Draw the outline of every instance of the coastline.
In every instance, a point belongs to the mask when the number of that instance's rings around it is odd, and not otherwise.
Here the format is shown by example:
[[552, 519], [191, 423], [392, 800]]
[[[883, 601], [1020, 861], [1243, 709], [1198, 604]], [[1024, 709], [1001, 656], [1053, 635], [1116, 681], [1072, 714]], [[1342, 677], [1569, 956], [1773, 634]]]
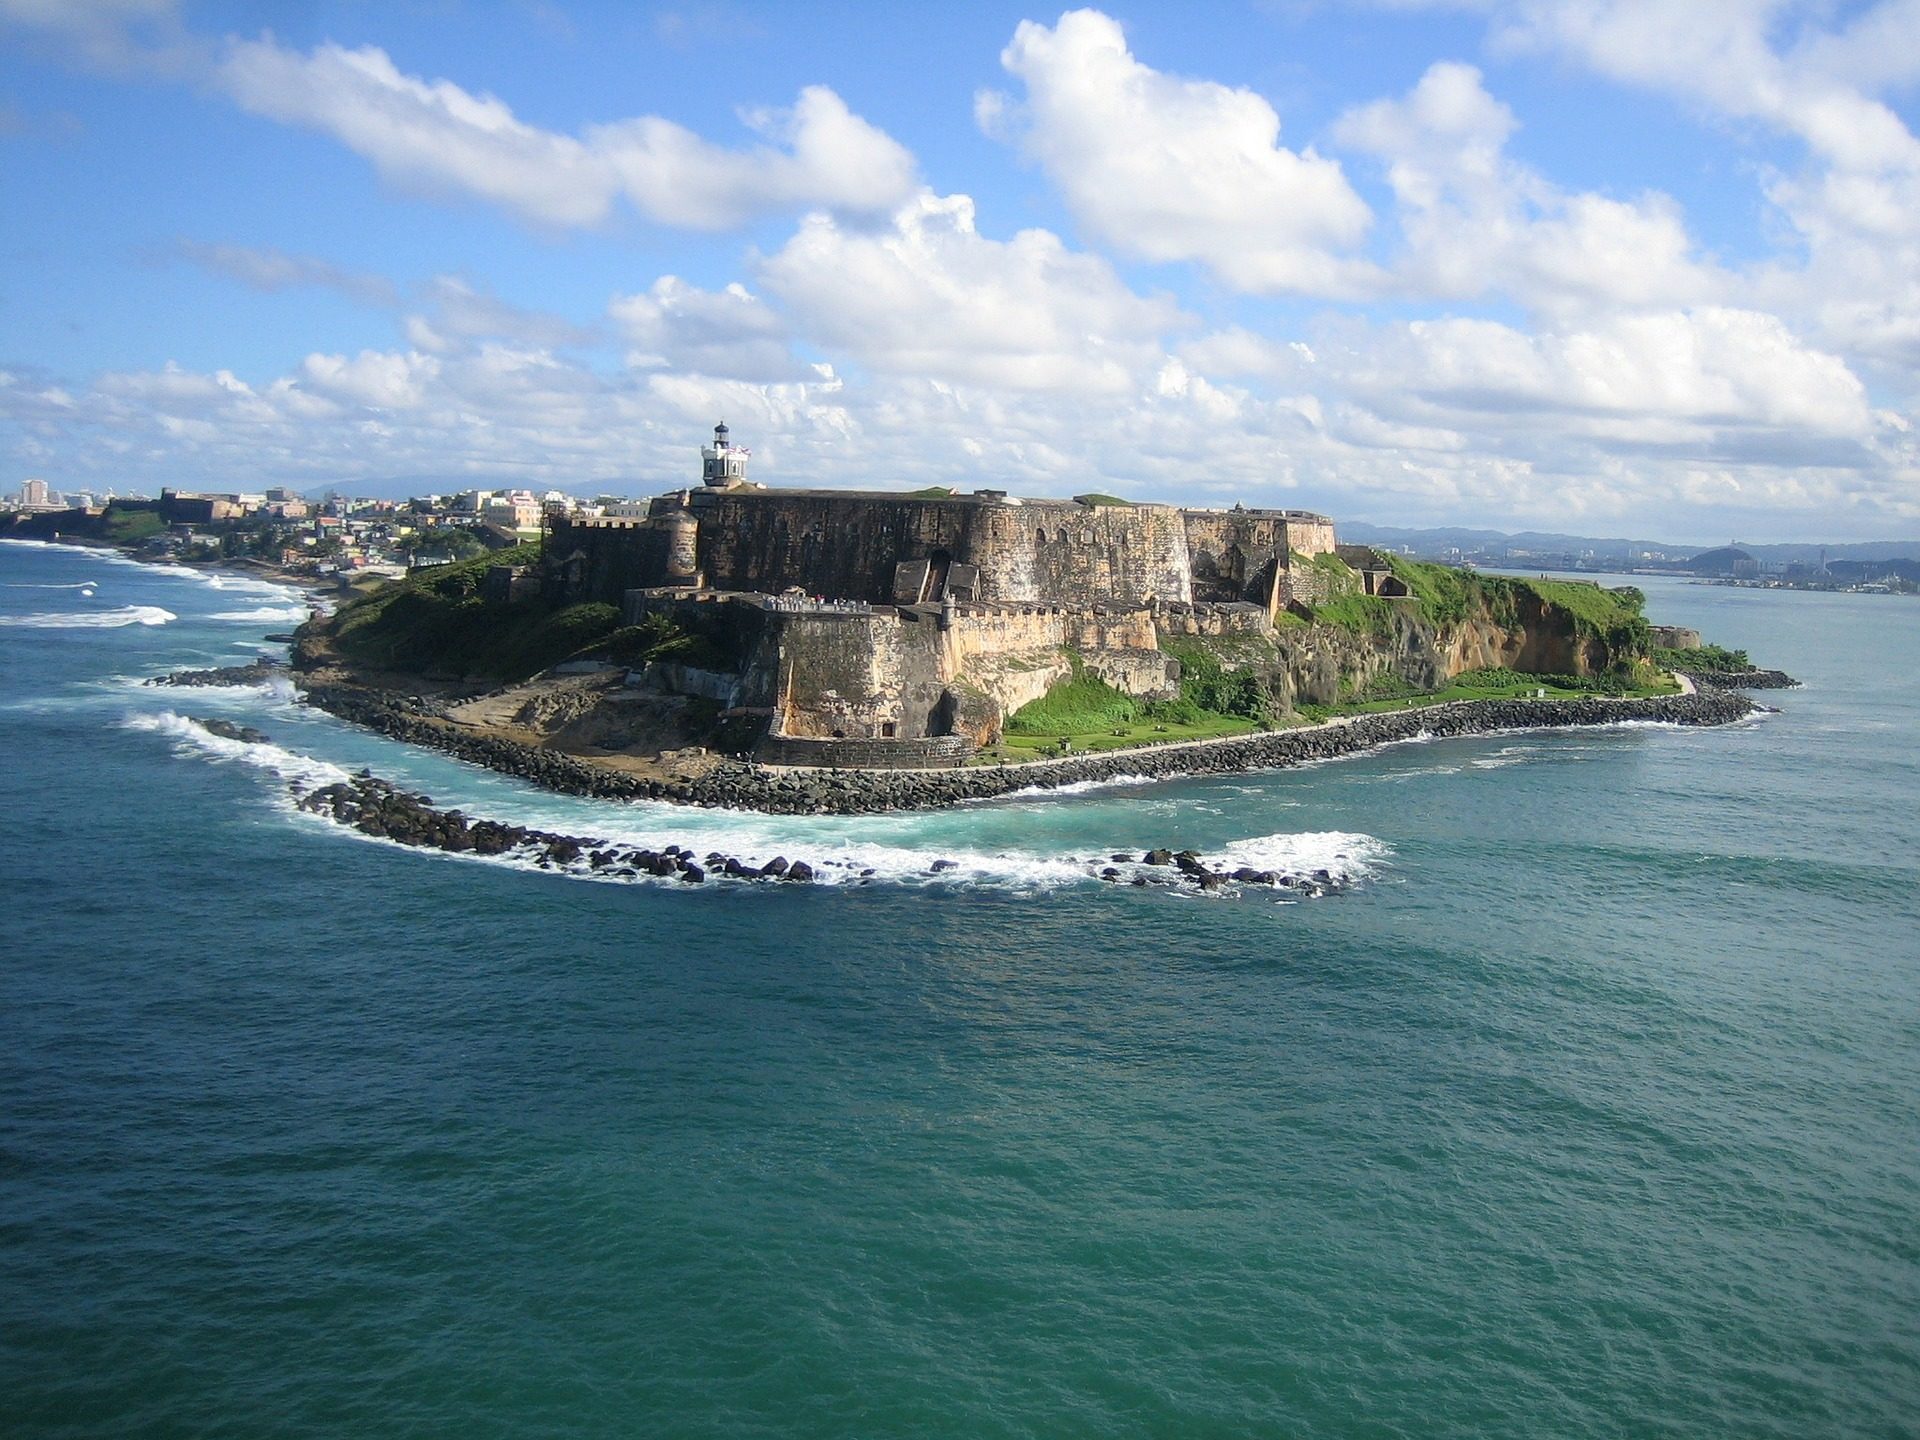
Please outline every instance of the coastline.
[[[614, 770], [564, 752], [535, 746], [444, 719], [434, 701], [409, 693], [341, 683], [310, 683], [294, 665], [232, 667], [235, 672], [287, 673], [303, 703], [390, 738], [435, 750], [564, 795], [798, 815], [853, 815], [936, 810], [1028, 792], [1062, 792], [1088, 785], [1247, 773], [1345, 758], [1406, 741], [1639, 723], [1700, 727], [1733, 724], [1767, 709], [1724, 685], [1779, 688], [1796, 683], [1778, 672], [1754, 672], [1760, 679], [1701, 673], [1681, 694], [1643, 698], [1513, 699], [1469, 700], [1405, 710], [1346, 716], [1284, 730], [993, 765], [923, 770], [820, 770], [723, 759], [699, 776], [653, 778]], [[136, 563], [203, 573], [228, 573], [313, 593], [321, 588], [316, 580], [261, 561], [156, 562], [112, 543], [27, 541], [110, 551]]]
[[421, 745], [563, 794], [800, 815], [852, 815], [935, 810], [1032, 791], [1060, 791], [1090, 783], [1161, 780], [1209, 774], [1240, 774], [1336, 759], [1411, 740], [1639, 723], [1702, 727], [1736, 723], [1764, 709], [1744, 695], [1718, 689], [1638, 699], [1478, 700], [1341, 718], [1293, 729], [1001, 765], [930, 770], [842, 771], [771, 767], [725, 760], [697, 778], [654, 780], [614, 772], [576, 757], [471, 730], [440, 718], [418, 697], [335, 685], [301, 686], [304, 703], [406, 743]]

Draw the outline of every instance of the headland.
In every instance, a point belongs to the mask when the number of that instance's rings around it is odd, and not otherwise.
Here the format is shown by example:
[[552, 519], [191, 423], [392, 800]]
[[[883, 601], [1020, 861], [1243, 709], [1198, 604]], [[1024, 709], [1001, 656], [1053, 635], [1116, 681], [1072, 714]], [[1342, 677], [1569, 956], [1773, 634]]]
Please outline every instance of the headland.
[[[549, 511], [536, 542], [416, 573], [352, 599], [298, 632], [292, 673], [309, 702], [354, 722], [570, 793], [809, 814], [923, 809], [1090, 782], [1238, 771], [1328, 759], [1420, 736], [1627, 722], [1723, 725], [1755, 709], [1733, 686], [1766, 681], [1742, 656], [1648, 624], [1637, 589], [1465, 572], [1339, 542], [1331, 518], [1303, 510], [1185, 509], [1087, 493], [1065, 500], [1025, 499], [994, 489], [905, 493], [772, 489], [753, 484], [724, 424], [702, 450], [702, 483], [605, 516]], [[1674, 678], [1688, 664], [1718, 682], [1696, 688]]]

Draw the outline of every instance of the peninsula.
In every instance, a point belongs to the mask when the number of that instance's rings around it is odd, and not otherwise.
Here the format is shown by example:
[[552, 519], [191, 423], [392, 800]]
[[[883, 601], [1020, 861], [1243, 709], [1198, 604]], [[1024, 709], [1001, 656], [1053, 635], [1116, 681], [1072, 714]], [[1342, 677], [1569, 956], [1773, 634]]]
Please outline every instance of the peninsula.
[[[352, 599], [298, 631], [292, 661], [308, 701], [359, 723], [569, 792], [806, 812], [919, 808], [1089, 780], [1257, 768], [1328, 757], [1411, 736], [1644, 719], [1686, 724], [1726, 724], [1755, 708], [1733, 690], [1758, 672], [1688, 632], [1655, 630], [1635, 588], [1476, 574], [1339, 543], [1329, 517], [1299, 510], [1177, 508], [1092, 493], [1048, 501], [991, 489], [902, 493], [773, 489], [748, 480], [747, 457], [722, 423], [702, 451], [700, 483], [606, 515], [546, 511], [537, 540], [465, 561], [425, 568]], [[1714, 682], [1697, 687], [1673, 676], [1691, 665]]]

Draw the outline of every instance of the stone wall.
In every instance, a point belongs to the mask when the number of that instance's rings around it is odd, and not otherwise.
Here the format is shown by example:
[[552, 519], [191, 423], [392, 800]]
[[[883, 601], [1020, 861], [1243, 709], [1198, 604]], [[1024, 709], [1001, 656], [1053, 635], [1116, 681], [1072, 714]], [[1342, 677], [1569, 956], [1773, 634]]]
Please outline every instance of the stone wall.
[[[889, 495], [741, 490], [694, 498], [700, 517], [700, 562], [707, 583], [721, 589], [775, 593], [794, 587], [812, 595], [885, 603], [940, 598], [963, 571], [973, 583], [972, 599], [1136, 606], [1155, 598], [1188, 599], [1191, 593], [1185, 531], [1177, 511], [1167, 506], [1088, 506], [1070, 502], [1010, 502], [980, 497], [923, 498]], [[896, 571], [902, 564], [923, 561], [929, 568], [911, 596], [896, 595]]]
[[974, 550], [965, 557], [980, 568], [980, 599], [1048, 602], [1086, 608], [1102, 604], [1132, 609], [1159, 600], [1191, 599], [1191, 569], [1185, 530], [1177, 509], [1156, 505], [1119, 506], [1027, 501], [1017, 505], [992, 505], [982, 509]]
[[1162, 605], [1155, 607], [1153, 618], [1159, 633], [1190, 636], [1267, 635], [1273, 630], [1273, 621], [1265, 607], [1257, 604], [1238, 602], [1218, 604], [1203, 603]]
[[1284, 510], [1250, 510], [1237, 506], [1229, 510], [1186, 510], [1182, 512], [1192, 570], [1192, 593], [1195, 601], [1256, 603], [1273, 615], [1293, 599], [1292, 554], [1315, 555], [1335, 548], [1331, 520], [1311, 512]]
[[775, 733], [822, 738], [917, 738], [950, 732], [955, 704], [949, 697], [941, 634], [933, 614], [894, 610], [866, 615], [784, 614], [774, 616], [780, 670], [775, 701]]
[[667, 583], [669, 535], [662, 525], [652, 521], [556, 518], [552, 518], [545, 544], [544, 581], [550, 595], [565, 603], [596, 601], [619, 604], [628, 590]]
[[[1267, 510], [1183, 511], [1165, 505], [1114, 505], [1042, 500], [1010, 501], [996, 494], [930, 497], [883, 493], [784, 491], [739, 488], [666, 497], [647, 521], [556, 518], [548, 544], [548, 581], [565, 600], [618, 600], [624, 589], [693, 582], [716, 590], [773, 594], [795, 589], [808, 595], [886, 604], [956, 599], [1125, 608], [1195, 601], [1255, 603], [1274, 613], [1292, 598], [1290, 556], [1332, 549], [1332, 523], [1308, 512]], [[690, 553], [689, 519], [698, 522]]]

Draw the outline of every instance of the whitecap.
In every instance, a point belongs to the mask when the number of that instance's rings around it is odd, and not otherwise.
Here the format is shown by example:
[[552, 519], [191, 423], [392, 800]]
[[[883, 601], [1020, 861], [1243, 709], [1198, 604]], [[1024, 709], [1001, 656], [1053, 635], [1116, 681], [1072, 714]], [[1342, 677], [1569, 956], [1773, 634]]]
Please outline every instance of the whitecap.
[[348, 780], [349, 772], [338, 765], [288, 750], [271, 742], [247, 742], [214, 735], [188, 717], [169, 711], [127, 715], [122, 722], [123, 728], [136, 732], [159, 734], [173, 740], [184, 753], [202, 752], [218, 760], [244, 763], [310, 787]]
[[1393, 854], [1390, 846], [1376, 837], [1360, 832], [1318, 831], [1314, 832], [1285, 832], [1233, 842], [1210, 857], [1229, 869], [1243, 867], [1300, 875], [1325, 869], [1337, 884], [1349, 885], [1368, 877]]
[[88, 629], [119, 628], [131, 625], [158, 626], [172, 622], [178, 618], [174, 613], [158, 606], [134, 605], [103, 611], [42, 613], [19, 616], [0, 616], [0, 626], [23, 628], [62, 629]]
[[1187, 778], [1185, 771], [1156, 777], [1130, 773], [1107, 778], [1076, 781], [1056, 786], [1036, 785], [1021, 787], [1001, 795], [968, 802], [976, 804], [984, 804], [1010, 800], [1021, 800], [1078, 795], [1106, 789], [1154, 784], [1163, 781]]

